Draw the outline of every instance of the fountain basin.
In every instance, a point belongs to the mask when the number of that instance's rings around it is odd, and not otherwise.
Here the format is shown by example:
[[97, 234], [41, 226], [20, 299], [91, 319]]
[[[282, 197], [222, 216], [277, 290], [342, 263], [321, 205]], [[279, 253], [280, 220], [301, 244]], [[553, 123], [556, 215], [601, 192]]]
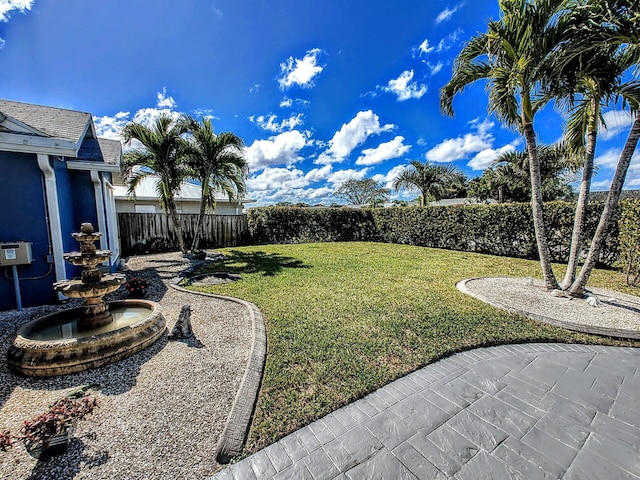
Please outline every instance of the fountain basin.
[[31, 377], [46, 377], [74, 373], [112, 363], [127, 357], [149, 346], [159, 339], [167, 331], [160, 304], [145, 300], [125, 300], [108, 303], [114, 319], [112, 323], [90, 330], [78, 329], [77, 323], [84, 311], [83, 307], [54, 313], [34, 320], [26, 324], [18, 330], [17, 335], [7, 354], [9, 367], [12, 372]]

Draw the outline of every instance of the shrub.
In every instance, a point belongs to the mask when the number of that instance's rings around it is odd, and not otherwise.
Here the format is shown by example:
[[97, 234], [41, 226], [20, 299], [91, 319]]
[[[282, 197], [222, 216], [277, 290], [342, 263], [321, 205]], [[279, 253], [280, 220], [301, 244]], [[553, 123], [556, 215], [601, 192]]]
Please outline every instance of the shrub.
[[[314, 208], [266, 207], [250, 209], [248, 213], [248, 227], [253, 244], [354, 241], [376, 241], [405, 244], [523, 258], [535, 259], [538, 255], [530, 204], [526, 203], [486, 204], [443, 206], [374, 208]], [[550, 202], [545, 204], [545, 218], [552, 261], [565, 262], [568, 258], [575, 206], [572, 202]], [[613, 265], [618, 259], [618, 225], [614, 220], [600, 255], [600, 264]], [[604, 202], [590, 202], [583, 242], [583, 252], [587, 250], [596, 228]]]
[[621, 203], [621, 213], [619, 223], [619, 260], [617, 264], [626, 274], [626, 280], [628, 285], [637, 285], [640, 280], [640, 200], [626, 200]]

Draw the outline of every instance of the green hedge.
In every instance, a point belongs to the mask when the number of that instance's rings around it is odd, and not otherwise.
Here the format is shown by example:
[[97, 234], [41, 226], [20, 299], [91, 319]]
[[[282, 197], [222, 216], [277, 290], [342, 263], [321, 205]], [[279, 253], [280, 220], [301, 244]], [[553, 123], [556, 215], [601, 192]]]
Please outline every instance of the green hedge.
[[[406, 244], [524, 258], [538, 258], [530, 204], [511, 204], [376, 208], [372, 209], [335, 208], [264, 207], [251, 209], [248, 213], [248, 229], [253, 243], [296, 243], [342, 241], [376, 241]], [[566, 202], [550, 202], [545, 205], [545, 217], [552, 260], [563, 262], [567, 259], [573, 223], [575, 204]], [[612, 266], [618, 260], [618, 223], [614, 222], [600, 257], [600, 263]], [[589, 242], [595, 230], [604, 202], [591, 202], [586, 229], [585, 246]], [[622, 202], [618, 211], [629, 208], [629, 202]]]
[[251, 208], [247, 214], [248, 227], [250, 236], [253, 243], [262, 244], [277, 244], [323, 242], [364, 241], [377, 241], [376, 226], [371, 209], [333, 208], [272, 207]]
[[640, 200], [629, 200], [621, 202], [621, 213], [619, 222], [619, 230], [620, 256], [618, 266], [626, 273], [628, 285], [638, 285], [640, 282]]

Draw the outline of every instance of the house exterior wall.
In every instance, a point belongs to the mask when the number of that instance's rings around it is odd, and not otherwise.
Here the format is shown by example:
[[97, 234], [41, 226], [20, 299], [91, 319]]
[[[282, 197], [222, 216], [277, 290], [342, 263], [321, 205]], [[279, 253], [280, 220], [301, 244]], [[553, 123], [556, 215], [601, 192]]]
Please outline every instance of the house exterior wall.
[[[47, 262], [47, 256], [50, 252], [50, 246], [42, 174], [38, 166], [36, 154], [29, 154], [0, 151], [0, 190], [1, 194], [0, 213], [0, 242], [28, 241], [33, 243], [32, 248], [33, 264], [17, 267], [23, 307], [54, 303], [57, 298], [51, 287], [55, 279], [55, 274], [51, 264]], [[12, 277], [12, 269], [8, 267], [0, 267], [0, 310], [16, 309], [16, 302]]]

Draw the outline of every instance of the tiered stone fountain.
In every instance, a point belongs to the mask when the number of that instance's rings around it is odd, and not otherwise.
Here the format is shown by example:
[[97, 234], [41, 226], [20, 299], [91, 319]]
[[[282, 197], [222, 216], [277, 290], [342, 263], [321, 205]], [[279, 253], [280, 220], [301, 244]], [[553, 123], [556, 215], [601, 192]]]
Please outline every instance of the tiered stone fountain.
[[80, 251], [65, 254], [64, 258], [72, 264], [82, 268], [81, 278], [54, 283], [54, 289], [67, 297], [85, 299], [85, 306], [48, 315], [29, 322], [19, 329], [13, 344], [8, 351], [8, 365], [13, 372], [28, 376], [43, 377], [67, 374], [93, 368], [120, 360], [137, 352], [157, 341], [165, 332], [165, 321], [158, 303], [138, 299], [106, 303], [103, 299], [105, 295], [118, 289], [125, 280], [125, 276], [121, 274], [103, 274], [97, 266], [110, 258], [112, 253], [107, 250], [96, 250], [95, 243], [101, 238], [101, 233], [94, 232], [91, 224], [86, 223], [81, 225], [81, 232], [72, 234], [80, 245]]

